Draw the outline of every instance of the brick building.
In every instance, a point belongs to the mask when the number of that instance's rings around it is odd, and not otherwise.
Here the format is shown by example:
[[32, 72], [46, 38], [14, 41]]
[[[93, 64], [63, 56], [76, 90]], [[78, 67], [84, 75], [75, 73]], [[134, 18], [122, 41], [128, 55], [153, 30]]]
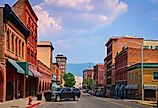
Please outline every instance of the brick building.
[[[17, 14], [20, 19], [24, 24], [30, 32], [29, 38], [27, 40], [26, 58], [26, 60], [29, 64], [29, 69], [33, 74], [34, 77], [28, 77], [26, 80], [27, 85], [26, 86], [26, 94], [27, 92], [26, 96], [33, 95], [35, 95], [37, 91], [38, 93], [38, 87], [36, 86], [39, 85], [39, 81], [42, 76], [40, 73], [39, 71], [38, 73], [37, 66], [37, 26], [38, 28], [37, 23], [38, 19], [36, 15], [31, 6], [31, 5], [28, 0], [18, 0], [13, 6], [12, 8], [16, 14]], [[36, 85], [32, 85], [28, 84], [31, 82], [35, 82], [36, 84]]]
[[106, 67], [105, 77], [106, 81], [106, 89], [108, 93], [109, 91], [109, 94], [113, 96], [114, 94], [115, 96], [115, 57], [117, 53], [117, 52], [121, 51], [124, 46], [128, 46], [137, 48], [141, 48], [141, 46], [133, 42], [143, 43], [141, 42], [143, 42], [143, 38], [139, 38], [131, 36], [126, 36], [128, 37], [113, 37], [108, 40], [105, 45], [107, 48], [106, 50], [107, 54], [104, 60], [105, 63], [104, 63]]
[[[158, 88], [158, 81], [157, 83], [158, 77], [158, 63], [144, 63], [143, 66], [143, 71], [144, 75], [143, 73], [144, 85], [144, 100], [149, 100], [156, 101], [158, 96], [158, 91], [157, 86]], [[135, 64], [128, 67], [128, 85], [126, 86], [127, 90], [127, 96], [128, 98], [137, 99], [142, 99], [142, 80], [141, 67], [141, 63], [137, 63], [139, 64]], [[153, 55], [152, 57], [154, 57]]]
[[65, 57], [65, 56], [61, 54], [57, 54], [56, 58], [55, 56], [56, 60], [56, 64], [57, 62], [59, 66], [60, 71], [61, 69], [62, 75], [63, 76], [66, 72], [66, 67], [67, 57]]
[[37, 34], [37, 26], [38, 28], [37, 23], [38, 19], [30, 4], [28, 0], [19, 0], [12, 6], [14, 7], [12, 7], [14, 11], [18, 16], [24, 24], [29, 30], [30, 31], [30, 35], [28, 39], [27, 40], [27, 48], [26, 57], [28, 62], [35, 66], [36, 66], [37, 62], [37, 39], [38, 41], [37, 37], [38, 39]]
[[96, 64], [94, 67], [94, 83], [95, 89], [103, 89], [105, 84], [104, 85], [105, 81], [105, 76], [104, 78], [105, 73], [104, 64]]
[[52, 70], [53, 53], [54, 48], [51, 42], [47, 41], [40, 41], [42, 42], [38, 42], [37, 47], [37, 57], [38, 61], [37, 64], [38, 70], [41, 74], [43, 76], [39, 78], [39, 92], [46, 91], [46, 90], [50, 90], [52, 87], [51, 88], [52, 80], [52, 72], [53, 68]]
[[27, 76], [32, 76], [32, 73], [29, 72], [28, 69], [22, 67], [24, 66], [28, 66], [27, 62], [26, 61], [26, 41], [29, 36], [30, 32], [12, 10], [10, 6], [6, 4], [5, 7], [0, 7], [0, 50], [0, 88], [0, 101], [4, 101], [9, 100], [25, 97], [26, 95], [26, 90], [25, 85], [26, 87], [26, 82]]
[[[115, 88], [115, 92], [117, 97], [122, 97], [126, 98], [127, 96], [127, 94], [126, 90], [129, 87], [127, 87], [126, 86], [127, 85], [128, 79], [128, 75], [127, 70], [129, 66], [136, 64], [141, 62], [141, 49], [128, 47], [123, 47], [122, 51], [119, 53], [117, 53], [115, 60], [115, 84], [116, 84]], [[143, 52], [144, 53], [144, 57], [142, 58], [144, 58], [143, 62], [146, 63], [158, 63], [158, 55], [157, 57], [158, 50], [144, 49]], [[125, 86], [127, 88], [125, 90]]]
[[96, 64], [94, 67], [94, 79], [93, 77], [94, 81], [94, 85], [93, 89], [95, 94], [99, 93], [100, 95], [105, 96], [105, 91], [106, 93], [105, 88], [105, 68], [104, 64]]
[[82, 83], [83, 87], [87, 86], [85, 84], [85, 79], [89, 78], [92, 79], [94, 78], [94, 72], [93, 68], [88, 68], [90, 69], [84, 69], [83, 72], [83, 85]]

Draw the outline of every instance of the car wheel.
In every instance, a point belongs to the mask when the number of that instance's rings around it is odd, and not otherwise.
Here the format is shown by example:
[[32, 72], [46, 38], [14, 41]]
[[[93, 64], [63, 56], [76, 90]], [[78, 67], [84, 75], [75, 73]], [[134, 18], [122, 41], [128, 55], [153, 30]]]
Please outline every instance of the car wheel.
[[76, 101], [78, 101], [78, 96], [76, 94], [74, 97], [75, 102]]
[[60, 96], [57, 96], [56, 99], [57, 103], [58, 102], [61, 100]]

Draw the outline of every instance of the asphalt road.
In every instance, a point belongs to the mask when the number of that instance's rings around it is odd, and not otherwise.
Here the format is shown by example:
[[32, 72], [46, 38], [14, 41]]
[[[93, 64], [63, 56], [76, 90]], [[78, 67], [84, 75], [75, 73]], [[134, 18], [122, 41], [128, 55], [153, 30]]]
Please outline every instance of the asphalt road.
[[149, 106], [142, 105], [140, 104], [135, 103], [137, 102], [132, 102], [125, 100], [115, 99], [103, 98], [91, 96], [82, 96], [78, 101], [66, 100], [67, 101], [55, 102], [53, 101], [49, 102], [45, 102], [38, 107], [39, 108], [152, 108]]

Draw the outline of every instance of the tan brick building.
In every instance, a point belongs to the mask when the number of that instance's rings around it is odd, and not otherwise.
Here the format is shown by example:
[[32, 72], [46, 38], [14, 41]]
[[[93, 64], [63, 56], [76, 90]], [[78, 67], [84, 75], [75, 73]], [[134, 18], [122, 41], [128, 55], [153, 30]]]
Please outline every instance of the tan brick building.
[[53, 52], [54, 48], [51, 42], [47, 41], [40, 41], [42, 42], [38, 42], [37, 47], [37, 57], [38, 61], [37, 63], [38, 71], [41, 73], [42, 77], [43, 78], [39, 78], [39, 92], [46, 91], [46, 90], [50, 90], [52, 87], [51, 88], [52, 80], [52, 75], [53, 69], [52, 65], [53, 57]]
[[[143, 73], [144, 81], [144, 100], [155, 100], [153, 101], [157, 100], [158, 96], [158, 89], [157, 91], [158, 83], [158, 63], [144, 63], [143, 67], [144, 75]], [[128, 77], [127, 94], [128, 98], [138, 99], [142, 99], [142, 78], [141, 69], [141, 65], [139, 62], [138, 64], [130, 65], [132, 66], [128, 67]]]
[[[129, 66], [139, 63], [141, 63], [141, 49], [136, 48], [126, 47], [127, 48], [123, 48], [121, 52], [116, 54], [115, 61], [115, 85], [116, 83], [115, 90], [116, 96], [119, 97], [127, 98], [128, 90], [129, 89], [127, 85], [128, 85], [128, 72], [127, 70]], [[146, 63], [158, 63], [158, 54], [157, 56], [158, 50], [148, 49], [144, 49], [143, 51], [144, 57], [142, 58], [144, 58], [143, 62]]]

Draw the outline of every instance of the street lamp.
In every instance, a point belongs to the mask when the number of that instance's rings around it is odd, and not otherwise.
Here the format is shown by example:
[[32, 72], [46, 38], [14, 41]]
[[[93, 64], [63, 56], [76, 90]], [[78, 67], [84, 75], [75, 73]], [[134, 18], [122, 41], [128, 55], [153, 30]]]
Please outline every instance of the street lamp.
[[141, 46], [141, 70], [142, 84], [142, 101], [144, 101], [144, 74], [143, 67], [143, 63], [144, 59], [143, 61], [144, 56], [143, 51], [144, 46], [143, 42], [141, 43], [139, 43], [135, 41], [131, 41], [129, 42], [133, 42]]

